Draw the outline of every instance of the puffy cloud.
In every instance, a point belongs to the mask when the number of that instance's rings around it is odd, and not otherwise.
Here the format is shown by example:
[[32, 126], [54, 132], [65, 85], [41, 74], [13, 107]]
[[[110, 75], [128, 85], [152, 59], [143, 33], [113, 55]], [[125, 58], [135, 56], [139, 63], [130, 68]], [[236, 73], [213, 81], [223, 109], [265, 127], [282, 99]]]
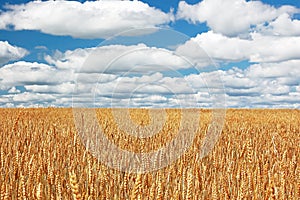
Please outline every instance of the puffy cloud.
[[95, 91], [98, 96], [110, 96], [116, 98], [130, 98], [131, 96], [142, 95], [147, 95], [147, 96], [156, 94], [161, 95], [170, 95], [183, 94], [194, 93], [193, 89], [188, 85], [186, 80], [182, 76], [181, 78], [171, 77], [163, 77], [161, 73], [157, 73], [150, 75], [144, 75], [140, 77], [121, 77], [121, 76], [113, 81], [102, 84], [98, 87]]
[[233, 38], [228, 37], [218, 33], [214, 33], [213, 31], [203, 33], [199, 34], [194, 38], [192, 38], [184, 44], [178, 47], [176, 51], [181, 54], [196, 60], [203, 59], [204, 54], [200, 53], [195, 55], [194, 47], [196, 43], [207, 52], [207, 53], [213, 60], [218, 61], [227, 61], [225, 62], [236, 61], [248, 60], [251, 62], [279, 62], [294, 59], [300, 59], [300, 37], [293, 36], [289, 37], [284, 37], [269, 35], [263, 35], [259, 33], [251, 33], [250, 37], [249, 39]]
[[[254, 64], [245, 69], [234, 68], [227, 70], [218, 70], [219, 77], [214, 74], [217, 72], [212, 72], [189, 75], [185, 78], [199, 93], [204, 94], [207, 92], [211, 95], [215, 92], [209, 88], [214, 86], [214, 81], [206, 81], [200, 82], [201, 78], [210, 77], [221, 78], [224, 84], [224, 88], [226, 93], [226, 105], [232, 107], [282, 107], [299, 108], [299, 100], [300, 90], [299, 92], [300, 78], [300, 60], [291, 60], [278, 63], [266, 63]], [[206, 86], [208, 89], [204, 90]]]
[[77, 49], [73, 51], [67, 51], [64, 53], [57, 52], [52, 56], [46, 56], [45, 59], [48, 63], [62, 69], [73, 69], [78, 72], [97, 73], [103, 72], [104, 73], [144, 73], [162, 71], [171, 71], [173, 70], [190, 68], [191, 64], [172, 51], [163, 48], [151, 47], [147, 46], [144, 44], [139, 44], [130, 46], [120, 45], [116, 45], [102, 46], [93, 48], [81, 49]]
[[235, 36], [247, 32], [251, 27], [271, 21], [275, 19], [279, 16], [284, 13], [292, 14], [300, 11], [296, 8], [291, 6], [282, 6], [278, 8], [265, 4], [259, 1], [233, 0], [204, 0], [194, 5], [190, 5], [183, 1], [180, 2], [178, 7], [177, 18], [181, 19], [185, 19], [195, 23], [199, 22], [204, 23], [214, 31], [229, 36]]
[[296, 19], [291, 19], [291, 16], [286, 13], [281, 14], [278, 18], [271, 22], [266, 26], [259, 26], [258, 29], [259, 31], [264, 33], [265, 34], [277, 35], [282, 36], [300, 36], [300, 20]]
[[[227, 101], [231, 106], [231, 104], [238, 105], [238, 102], [240, 102], [240, 107], [248, 106], [257, 107], [295, 107], [299, 108], [299, 97], [300, 93], [296, 89], [300, 83], [300, 67], [299, 69], [300, 60], [292, 60], [278, 63], [267, 63], [255, 64], [250, 66], [246, 69], [242, 71], [243, 76], [248, 79], [247, 85], [251, 85], [251, 81], [253, 83], [251, 87], [244, 89], [237, 89], [226, 85], [226, 92], [228, 95]], [[225, 80], [227, 79], [226, 76], [230, 76], [228, 75], [230, 70], [225, 73]], [[242, 95], [244, 98], [239, 99]], [[235, 99], [231, 97], [238, 97]], [[293, 92], [294, 89], [297, 92]]]
[[230, 96], [226, 97], [228, 105], [228, 106], [242, 108], [295, 108], [300, 109], [299, 98], [300, 93], [297, 94], [292, 94], [283, 96], [273, 95], [266, 95], [254, 97], [249, 97], [245, 96], [245, 97], [236, 96], [234, 97]]
[[[251, 65], [250, 67], [245, 70], [246, 74], [249, 78], [259, 78], [274, 79], [278, 79], [279, 81], [284, 80], [284, 78], [292, 79], [294, 78], [298, 78], [298, 84], [300, 84], [300, 78], [299, 80], [300, 72], [300, 60], [291, 60], [287, 61], [278, 63], [264, 63]], [[287, 83], [285, 82], [281, 82], [285, 84]]]
[[222, 75], [221, 75], [223, 79], [224, 85], [225, 88], [229, 88], [237, 90], [247, 90], [258, 86], [256, 81], [251, 79], [251, 78], [246, 75], [245, 74], [242, 70], [235, 68], [234, 68], [227, 71], [223, 71]]
[[31, 104], [38, 103], [42, 104], [45, 103], [49, 104], [51, 101], [55, 100], [55, 98], [54, 96], [50, 94], [46, 94], [34, 93], [25, 92], [23, 93], [17, 94], [12, 96], [12, 98], [13, 102], [22, 103], [27, 103]]
[[95, 104], [95, 105], [103, 107], [103, 102], [107, 102], [105, 106], [110, 107], [110, 106], [117, 107], [154, 107], [158, 108], [161, 107], [163, 108], [168, 107], [172, 107], [167, 103], [169, 102], [168, 98], [165, 97], [160, 95], [150, 95], [146, 96], [138, 97], [140, 96], [134, 96], [130, 98], [109, 99], [104, 97], [98, 98]]
[[266, 36], [259, 34], [252, 34], [252, 37], [253, 43], [251, 47], [250, 61], [255, 62], [277, 62], [289, 60], [294, 59], [300, 59], [300, 54], [297, 52], [300, 52], [300, 37], [286, 37], [270, 36]]
[[31, 92], [38, 93], [48, 93], [63, 94], [67, 95], [68, 94], [72, 94], [74, 90], [75, 86], [75, 84], [74, 83], [67, 82], [57, 85], [26, 85], [24, 86], [26, 90]]
[[44, 94], [36, 93], [22, 92], [24, 93], [10, 94], [6, 95], [2, 95], [0, 99], [0, 106], [3, 107], [46, 107], [54, 104], [51, 103], [54, 102], [55, 102], [55, 96], [51, 94]]
[[65, 71], [61, 70], [59, 71], [53, 67], [45, 64], [27, 62], [23, 61], [19, 61], [11, 64], [6, 65], [0, 69], [0, 84], [11, 87], [11, 86], [26, 85], [31, 84], [46, 85], [51, 84], [49, 85], [61, 83], [68, 81], [72, 81], [74, 78], [70, 71]]
[[19, 93], [22, 92], [15, 87], [12, 87], [9, 91], [8, 89], [8, 93], [13, 94]]
[[95, 50], [95, 48], [88, 48], [84, 49], [78, 48], [73, 51], [69, 50], [63, 53], [57, 50], [55, 52], [52, 56], [48, 55], [45, 56], [45, 61], [49, 63], [49, 64], [61, 69], [75, 69], [79, 70], [82, 66], [85, 61], [91, 52]]
[[263, 97], [266, 98], [262, 101], [267, 102], [272, 103], [272, 104], [280, 107], [280, 105], [283, 105], [285, 107], [289, 106], [290, 107], [299, 108], [300, 104], [299, 105], [300, 99], [300, 93], [296, 92], [292, 92], [288, 95], [274, 95], [268, 94]]
[[[199, 34], [196, 37], [192, 38], [184, 44], [180, 46], [176, 49], [176, 52], [196, 60], [203, 59], [206, 55], [200, 51], [195, 51], [194, 48], [202, 48], [212, 59], [221, 60], [226, 60], [230, 61], [243, 60], [248, 58], [248, 52], [251, 45], [251, 41], [249, 40], [237, 38], [230, 38], [225, 36], [221, 34], [215, 33], [212, 31]], [[194, 47], [197, 43], [200, 47]]]
[[[178, 106], [197, 107], [198, 103], [205, 101], [206, 105], [212, 105], [212, 100], [211, 96], [207, 101], [207, 96], [201, 94], [208, 93], [205, 83], [202, 81], [200, 76], [195, 75], [193, 79], [195, 83], [201, 82], [204, 88], [196, 88], [187, 76], [175, 77], [170, 77], [166, 76], [161, 73], [155, 73], [150, 75], [134, 76], [119, 76], [118, 78], [106, 83], [93, 83], [95, 84], [78, 83], [80, 88], [75, 94], [76, 97], [73, 100], [75, 106], [86, 106], [90, 105], [107, 106], [113, 106], [122, 107], [127, 106], [132, 107], [132, 106], [155, 107], [169, 107]], [[199, 91], [200, 89], [204, 91]]]
[[55, 35], [69, 35], [78, 38], [104, 38], [112, 36], [121, 32], [125, 35], [129, 34], [141, 35], [153, 30], [148, 29], [146, 30], [140, 29], [129, 33], [123, 32], [130, 29], [147, 27], [154, 28], [169, 23], [173, 18], [173, 13], [165, 13], [155, 8], [151, 7], [147, 4], [140, 1], [87, 1], [83, 3], [75, 1], [35, 1], [17, 5], [7, 5], [6, 7], [7, 11], [3, 11], [0, 15], [0, 29], [29, 30], [39, 30], [42, 32]]
[[19, 47], [13, 46], [6, 41], [0, 41], [0, 67], [4, 64], [10, 62], [8, 61], [12, 61], [20, 59], [29, 53], [26, 49]]

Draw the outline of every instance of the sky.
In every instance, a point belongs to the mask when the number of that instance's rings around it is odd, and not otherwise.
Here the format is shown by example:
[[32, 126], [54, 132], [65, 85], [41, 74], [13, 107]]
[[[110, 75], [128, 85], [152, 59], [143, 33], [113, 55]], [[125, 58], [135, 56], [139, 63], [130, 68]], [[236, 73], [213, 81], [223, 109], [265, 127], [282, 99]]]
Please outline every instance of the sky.
[[172, 0], [160, 1], [151, 0], [135, 1], [118, 1], [112, 0], [90, 1], [49, 1], [5, 0], [0, 2], [0, 107], [211, 107], [254, 108], [300, 108], [300, 1], [288, 0], [284, 1], [278, 0], [249, 1], [241, 0], [197, 0], [179, 1]]

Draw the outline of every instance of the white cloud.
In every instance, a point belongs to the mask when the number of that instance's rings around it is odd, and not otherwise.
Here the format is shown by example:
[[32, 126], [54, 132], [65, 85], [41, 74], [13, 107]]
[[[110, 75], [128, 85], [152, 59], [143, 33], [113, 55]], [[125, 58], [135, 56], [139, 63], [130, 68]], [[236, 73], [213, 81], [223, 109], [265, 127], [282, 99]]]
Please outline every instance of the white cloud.
[[0, 41], [0, 67], [4, 64], [10, 62], [8, 61], [12, 61], [20, 59], [29, 53], [26, 49], [19, 47], [13, 46], [6, 41]]
[[222, 76], [224, 83], [224, 87], [226, 88], [230, 88], [238, 90], [243, 90], [241, 89], [247, 90], [258, 86], [258, 84], [257, 82], [246, 75], [244, 73], [242, 70], [235, 68], [234, 68], [227, 71], [223, 71], [223, 76]]
[[[266, 106], [273, 107], [298, 107], [299, 109], [300, 104], [295, 102], [299, 101], [299, 91], [295, 92], [292, 92], [294, 87], [300, 85], [300, 70], [299, 63], [300, 65], [300, 60], [291, 60], [287, 61], [278, 63], [267, 63], [255, 64], [250, 66], [246, 69], [242, 71], [243, 76], [249, 80], [247, 85], [251, 85], [250, 82], [255, 83], [250, 87], [242, 90], [233, 88], [227, 85], [226, 89], [229, 96], [228, 100], [229, 104], [236, 100], [235, 106], [240, 101], [241, 108], [247, 104], [256, 107], [262, 107]], [[237, 99], [232, 99], [231, 97], [235, 96], [239, 98], [244, 95], [244, 98], [239, 100]], [[227, 72], [225, 76], [228, 76], [228, 72]], [[231, 81], [235, 81], [234, 79]]]
[[279, 96], [268, 94], [264, 96], [265, 98], [265, 102], [270, 102], [278, 106], [280, 106], [280, 104], [290, 105], [290, 107], [295, 107], [295, 105], [298, 105], [298, 109], [299, 107], [300, 97], [300, 93], [294, 92], [287, 95], [279, 95]]
[[72, 94], [75, 87], [75, 85], [74, 83], [66, 82], [58, 85], [26, 85], [24, 86], [26, 90], [31, 92], [38, 93], [50, 93], [63, 94], [67, 95], [68, 94]]
[[137, 45], [132, 45], [128, 46], [122, 45], [116, 45], [102, 46], [93, 48], [81, 49], [77, 49], [73, 51], [67, 51], [64, 53], [57, 52], [52, 56], [46, 56], [45, 59], [48, 63], [53, 65], [61, 69], [73, 69], [79, 72], [97, 73], [101, 72], [110, 73], [135, 73], [133, 72], [145, 73], [161, 71], [171, 71], [173, 70], [190, 68], [192, 66], [188, 62], [176, 54], [172, 51], [166, 49], [154, 47], [149, 47], [144, 44], [139, 44]]
[[[82, 105], [86, 106], [95, 102], [96, 102], [96, 105], [105, 106], [126, 106], [161, 107], [184, 106], [197, 107], [197, 101], [203, 101], [204, 96], [202, 97], [198, 92], [197, 88], [194, 88], [192, 83], [190, 83], [187, 77], [172, 77], [164, 76], [160, 73], [155, 73], [150, 75], [145, 75], [138, 77], [119, 77], [116, 79], [109, 82], [96, 85], [90, 85], [82, 84], [83, 89], [76, 93], [76, 98], [74, 99], [75, 105]], [[200, 78], [194, 82], [203, 82]], [[94, 90], [90, 88], [94, 86]], [[82, 91], [89, 91], [86, 93]], [[210, 105], [212, 103], [210, 98]]]
[[138, 94], [156, 94], [165, 95], [193, 93], [192, 89], [189, 86], [184, 78], [179, 78], [163, 77], [161, 73], [156, 73], [151, 75], [146, 75], [139, 77], [120, 77], [113, 81], [99, 85], [98, 89], [97, 87], [96, 94], [101, 95], [113, 94], [116, 97], [129, 97], [132, 95], [134, 96]]
[[245, 97], [236, 96], [234, 97], [230, 96], [226, 97], [228, 105], [232, 107], [247, 108], [295, 108], [300, 109], [299, 99], [299, 95], [300, 93], [297, 94], [285, 95], [281, 96], [275, 95], [267, 95], [255, 97], [249, 97], [245, 96]]
[[213, 31], [209, 31], [204, 33], [199, 34], [194, 38], [192, 38], [184, 44], [178, 47], [176, 51], [180, 54], [189, 57], [196, 60], [200, 59], [204, 56], [201, 52], [195, 55], [195, 50], [194, 52], [193, 47], [197, 42], [200, 47], [204, 49], [211, 58], [216, 61], [227, 61], [225, 62], [236, 61], [248, 60], [251, 62], [279, 62], [288, 60], [293, 59], [300, 59], [300, 37], [293, 36], [289, 37], [285, 37], [269, 35], [263, 35], [259, 33], [251, 33], [249, 39], [234, 38], [228, 37], [218, 33], [214, 33]]
[[252, 38], [253, 42], [251, 49], [250, 61], [255, 62], [277, 62], [289, 60], [294, 59], [300, 59], [300, 37], [286, 37], [270, 36], [266, 36], [259, 34], [252, 34]]
[[247, 77], [252, 78], [260, 78], [273, 79], [277, 79], [280, 81], [284, 79], [285, 78], [291, 79], [295, 78], [298, 79], [298, 83], [300, 84], [300, 60], [291, 60], [287, 61], [278, 63], [264, 63], [251, 65], [250, 67], [245, 70], [246, 74]]
[[22, 92], [15, 87], [13, 87], [9, 90], [8, 91], [9, 94], [14, 94]]
[[113, 74], [109, 74], [91, 73], [84, 73], [80, 72], [82, 73], [75, 73], [75, 81], [79, 83], [80, 84], [88, 85], [89, 84], [98, 84], [103, 83], [110, 82], [116, 79], [118, 76]]
[[194, 5], [190, 5], [183, 1], [180, 2], [178, 7], [177, 18], [189, 20], [193, 23], [198, 23], [196, 22], [205, 23], [214, 31], [229, 36], [235, 36], [247, 32], [251, 29], [251, 26], [255, 26], [263, 23], [272, 21], [282, 14], [285, 13], [292, 14], [300, 11], [296, 8], [291, 6], [283, 6], [279, 8], [274, 7], [263, 3], [259, 1], [233, 0], [204, 0]]
[[58, 70], [51, 66], [44, 64], [38, 63], [34, 63], [22, 61], [19, 61], [14, 63], [6, 65], [0, 69], [0, 84], [10, 87], [21, 85], [34, 84], [45, 85], [62, 83], [67, 81], [71, 81], [74, 79], [73, 74], [69, 71]]
[[24, 93], [10, 94], [6, 95], [2, 95], [0, 99], [0, 106], [7, 107], [17, 107], [45, 107], [50, 105], [52, 104], [50, 103], [55, 101], [55, 96], [51, 94], [44, 94], [36, 93], [22, 92]]
[[42, 46], [36, 46], [34, 47], [35, 49], [45, 51], [49, 49], [45, 46], [41, 45]]
[[[299, 92], [300, 78], [300, 60], [292, 60], [278, 63], [268, 63], [254, 64], [243, 70], [242, 69], [234, 68], [224, 71], [219, 70], [220, 78], [223, 80], [226, 93], [226, 106], [243, 107], [282, 107], [299, 108], [300, 104], [295, 102], [299, 101], [300, 90]], [[198, 75], [193, 74], [186, 77], [186, 79], [193, 87], [202, 94], [209, 91], [211, 95], [213, 90], [204, 90], [205, 84], [200, 83], [201, 78], [213, 76], [217, 72], [211, 72]], [[208, 84], [209, 87], [213, 86], [213, 82]]]
[[195, 44], [198, 44], [200, 46], [197, 48], [203, 48], [206, 53], [213, 59], [220, 60], [226, 60], [231, 61], [248, 59], [248, 55], [249, 47], [251, 46], [251, 42], [252, 41], [238, 38], [230, 38], [222, 35], [222, 34], [215, 33], [211, 31], [203, 33], [199, 34], [196, 37], [192, 38], [184, 44], [178, 47], [176, 51], [177, 52], [188, 57], [190, 57], [196, 60], [201, 59], [207, 55], [201, 53], [197, 53], [200, 51], [195, 51], [194, 48]]
[[13, 101], [16, 102], [31, 102], [35, 101], [42, 102], [47, 102], [48, 104], [49, 100], [53, 100], [55, 99], [54, 96], [47, 94], [43, 94], [35, 93], [23, 92], [25, 93], [18, 94], [13, 96]]
[[68, 50], [67, 51], [63, 53], [57, 50], [55, 52], [52, 56], [48, 55], [45, 56], [45, 61], [52, 65], [57, 67], [61, 69], [75, 69], [79, 70], [82, 66], [85, 61], [91, 52], [95, 50], [95, 48], [90, 48], [82, 49], [78, 48], [80, 49], [75, 49], [74, 51]]
[[257, 30], [262, 33], [267, 35], [286, 36], [300, 36], [300, 20], [296, 19], [292, 19], [291, 16], [286, 13], [282, 13], [278, 18], [273, 21], [272, 21], [266, 26], [264, 25], [258, 26]]
[[289, 15], [285, 14], [283, 14], [277, 18], [274, 22], [270, 23], [270, 26], [273, 27], [275, 34], [278, 34], [288, 36], [293, 36], [295, 35], [300, 36], [300, 20], [296, 19], [294, 19], [292, 20]]
[[257, 31], [265, 35], [285, 36], [300, 36], [300, 20], [291, 18], [293, 17], [286, 13], [283, 13], [277, 18], [266, 25], [262, 24], [262, 25], [257, 26], [256, 31]]
[[[0, 29], [8, 29], [12, 27], [15, 30], [39, 30], [45, 33], [56, 35], [69, 35], [78, 38], [106, 38], [125, 31], [135, 28], [143, 28], [147, 27], [154, 28], [168, 23], [173, 20], [173, 13], [165, 13], [155, 8], [151, 7], [147, 4], [140, 1], [87, 1], [83, 3], [72, 1], [67, 1], [61, 0], [59, 1], [35, 1], [17, 5], [7, 5], [6, 8], [9, 11], [3, 11], [0, 15]], [[141, 35], [153, 30], [143, 30], [141, 29], [134, 32], [127, 33], [123, 33], [123, 35], [130, 34]]]

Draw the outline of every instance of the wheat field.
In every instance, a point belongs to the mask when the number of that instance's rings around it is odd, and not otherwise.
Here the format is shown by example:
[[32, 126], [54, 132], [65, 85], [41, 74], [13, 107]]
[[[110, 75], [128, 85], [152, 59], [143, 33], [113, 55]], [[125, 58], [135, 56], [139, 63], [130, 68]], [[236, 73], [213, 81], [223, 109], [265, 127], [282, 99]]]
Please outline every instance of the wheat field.
[[[143, 199], [183, 199], [291, 199], [300, 200], [300, 110], [244, 109], [228, 109], [222, 133], [212, 151], [205, 157], [200, 160], [199, 153], [203, 140], [211, 119], [211, 110], [191, 110], [199, 113], [199, 126], [192, 144], [185, 154], [165, 168], [143, 173], [131, 173], [109, 168], [90, 153], [83, 144], [75, 126], [72, 108], [38, 108], [16, 109], [0, 109], [0, 158], [1, 172], [0, 177], [1, 199]], [[146, 152], [161, 148], [176, 135], [180, 124], [180, 109], [166, 109], [167, 117], [163, 128], [151, 138], [138, 138], [118, 129], [113, 117], [111, 109], [97, 109], [97, 116], [107, 138], [122, 148], [135, 152]], [[142, 126], [151, 123], [147, 109], [130, 109], [130, 117], [133, 122]]]

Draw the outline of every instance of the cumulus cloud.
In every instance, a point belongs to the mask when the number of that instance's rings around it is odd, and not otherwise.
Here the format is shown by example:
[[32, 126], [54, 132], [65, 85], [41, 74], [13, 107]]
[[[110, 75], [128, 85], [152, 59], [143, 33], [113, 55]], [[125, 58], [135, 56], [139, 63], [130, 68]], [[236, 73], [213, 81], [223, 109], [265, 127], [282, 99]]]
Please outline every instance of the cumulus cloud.
[[8, 89], [8, 93], [13, 94], [19, 93], [22, 92], [15, 87], [12, 87], [9, 91]]
[[[299, 78], [300, 74], [300, 60], [291, 60], [287, 61], [278, 63], [266, 63], [254, 64], [248, 67], [245, 71], [246, 71], [246, 75], [251, 78], [262, 78], [273, 79], [275, 78], [279, 80], [283, 80], [283, 78], [289, 78], [291, 79], [295, 77], [295, 78]], [[298, 82], [300, 85], [300, 78]]]
[[[113, 106], [122, 107], [126, 106], [133, 107], [131, 106], [154, 107], [196, 107], [205, 102], [208, 105], [213, 105], [213, 100], [207, 95], [207, 91], [203, 92], [198, 92], [197, 88], [194, 88], [192, 84], [188, 82], [187, 77], [166, 77], [159, 73], [156, 73], [152, 75], [146, 75], [139, 77], [121, 77], [111, 82], [100, 85], [95, 92], [96, 102], [100, 105], [102, 100], [106, 99], [104, 104], [108, 106]], [[94, 99], [90, 95], [90, 99], [83, 95], [84, 102], [78, 95], [77, 101], [80, 103], [86, 103], [90, 102], [94, 103]], [[198, 82], [202, 80], [198, 78]]]
[[27, 92], [22, 92], [24, 93], [10, 94], [6, 95], [2, 95], [0, 101], [0, 106], [3, 107], [47, 107], [56, 104], [52, 104], [52, 102], [55, 102], [56, 98], [54, 95], [48, 94], [33, 93]]
[[250, 61], [255, 62], [277, 62], [300, 58], [300, 54], [298, 53], [300, 50], [300, 37], [284, 37], [270, 36], [266, 36], [259, 34], [253, 34], [252, 37], [253, 42], [252, 47], [252, 51], [250, 57]]
[[203, 55], [202, 54], [194, 55], [196, 52], [192, 50], [195, 42], [196, 43], [205, 50], [210, 57], [216, 61], [237, 61], [248, 60], [251, 62], [279, 62], [294, 59], [300, 59], [300, 37], [295, 36], [285, 37], [270, 35], [264, 35], [260, 33], [251, 33], [249, 39], [243, 39], [236, 37], [228, 37], [218, 33], [214, 33], [213, 31], [209, 31], [204, 33], [198, 34], [196, 37], [192, 38], [184, 44], [178, 47], [176, 51], [180, 54], [196, 59], [201, 59]]
[[0, 41], [0, 66], [11, 61], [18, 60], [25, 56], [29, 53], [26, 49], [19, 47], [13, 46], [6, 41]]
[[87, 58], [91, 53], [91, 52], [95, 50], [95, 48], [87, 48], [83, 49], [79, 48], [73, 51], [69, 50], [63, 53], [57, 50], [55, 52], [53, 55], [46, 55], [44, 59], [45, 59], [45, 61], [49, 63], [49, 64], [61, 69], [71, 69], [78, 70], [80, 69]]
[[75, 87], [75, 85], [74, 83], [66, 82], [61, 84], [55, 85], [26, 85], [24, 86], [26, 90], [31, 92], [38, 93], [47, 93], [64, 94], [72, 94]]
[[3, 29], [26, 30], [38, 30], [47, 34], [60, 35], [69, 35], [78, 38], [106, 38], [122, 32], [124, 33], [120, 35], [132, 34], [139, 35], [147, 33], [154, 30], [147, 29], [147, 30], [140, 29], [133, 32], [124, 32], [125, 31], [135, 28], [153, 28], [167, 24], [173, 20], [173, 13], [165, 13], [155, 8], [151, 7], [147, 4], [140, 1], [87, 1], [83, 3], [75, 1], [66, 1], [35, 1], [17, 5], [7, 5], [5, 10], [0, 15], [0, 28]]
[[187, 82], [183, 77], [179, 78], [164, 77], [159, 73], [148, 76], [134, 77], [120, 77], [114, 81], [103, 84], [98, 89], [97, 94], [101, 95], [109, 93], [116, 95], [121, 93], [127, 95], [125, 96], [129, 96], [134, 93], [139, 94], [162, 94], [166, 95], [179, 94], [184, 94], [193, 93], [193, 91], [187, 83]]
[[[246, 92], [246, 96], [244, 100], [250, 105], [254, 106], [258, 106], [285, 107], [299, 107], [299, 103], [295, 103], [299, 100], [299, 92], [293, 92], [293, 88], [298, 86], [300, 83], [300, 70], [299, 66], [300, 62], [299, 60], [292, 60], [278, 63], [268, 63], [254, 64], [250, 66], [246, 69], [242, 71], [243, 76], [248, 78], [248, 83], [245, 84], [250, 86], [252, 81], [252, 86], [247, 89], [239, 90], [226, 86], [228, 96], [244, 96], [239, 93]], [[253, 94], [247, 94], [247, 92], [253, 92]], [[225, 76], [229, 76], [227, 72]]]
[[266, 23], [264, 22], [269, 22], [275, 19], [279, 16], [284, 13], [291, 14], [299, 12], [299, 9], [291, 6], [282, 6], [278, 8], [265, 4], [259, 1], [233, 0], [204, 0], [196, 4], [190, 5], [182, 0], [178, 6], [177, 19], [184, 19], [188, 20], [193, 23], [206, 23], [214, 32], [221, 33], [227, 36], [236, 36], [242, 33], [248, 32], [252, 27], [258, 25]]
[[[234, 68], [227, 70], [219, 70], [220, 77], [223, 81], [226, 95], [226, 105], [230, 107], [282, 107], [299, 108], [300, 104], [296, 102], [299, 100], [300, 69], [299, 67], [300, 61], [298, 60], [292, 60], [278, 63], [266, 63], [254, 64], [245, 69]], [[212, 91], [203, 89], [206, 85], [201, 84], [198, 80], [204, 77], [208, 76], [219, 77], [212, 74], [216, 72], [207, 72], [209, 73], [195, 74], [187, 76], [186, 79], [196, 90], [203, 94], [206, 92], [213, 93]], [[210, 82], [207, 86], [213, 86]]]
[[225, 36], [221, 34], [215, 33], [212, 31], [199, 34], [196, 37], [192, 38], [184, 44], [180, 46], [176, 49], [176, 52], [196, 60], [202, 59], [207, 55], [199, 53], [193, 50], [196, 44], [203, 48], [206, 53], [212, 58], [218, 60], [224, 60], [233, 61], [246, 59], [249, 57], [247, 52], [251, 44], [252, 41], [238, 38], [230, 38]]
[[54, 100], [55, 100], [55, 98], [54, 96], [50, 94], [45, 94], [35, 93], [23, 92], [25, 93], [16, 94], [18, 95], [13, 95], [12, 98], [13, 102], [22, 103], [26, 103], [33, 104], [40, 103], [42, 105], [44, 103], [49, 103]]
[[116, 45], [102, 46], [93, 48], [81, 49], [77, 49], [73, 51], [67, 51], [64, 53], [58, 52], [51, 56], [49, 55], [44, 58], [50, 64], [62, 69], [73, 69], [78, 72], [97, 73], [124, 73], [128, 72], [133, 73], [139, 72], [140, 73], [145, 73], [161, 71], [171, 71], [173, 70], [190, 68], [191, 64], [172, 51], [163, 48], [151, 47], [147, 46], [144, 44], [139, 44], [130, 46], [120, 45]]
[[14, 86], [31, 84], [44, 85], [49, 85], [66, 82], [67, 81], [72, 81], [74, 78], [70, 72], [61, 70], [61, 71], [56, 70], [54, 67], [44, 64], [34, 62], [34, 63], [22, 61], [19, 61], [14, 63], [5, 65], [4, 67], [0, 68], [0, 84], [9, 87]]
[[296, 19], [291, 19], [291, 16], [286, 13], [281, 14], [278, 18], [271, 22], [266, 26], [262, 26], [258, 27], [258, 29], [259, 31], [264, 33], [265, 34], [269, 34], [283, 36], [300, 36], [300, 20]]

